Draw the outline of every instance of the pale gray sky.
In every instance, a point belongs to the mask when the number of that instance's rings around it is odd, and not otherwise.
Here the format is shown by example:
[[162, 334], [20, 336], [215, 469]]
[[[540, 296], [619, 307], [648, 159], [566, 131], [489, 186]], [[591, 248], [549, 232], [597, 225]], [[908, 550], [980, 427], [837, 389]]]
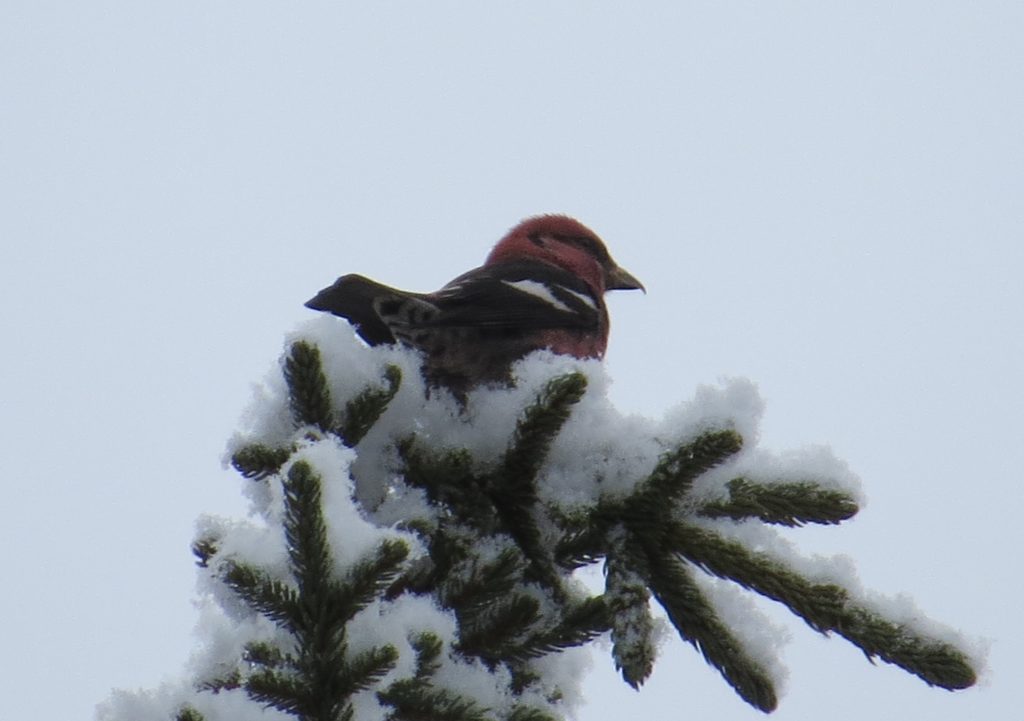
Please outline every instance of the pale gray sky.
[[[822, 640], [793, 618], [786, 658], [791, 678], [776, 719], [1002, 719], [1019, 709], [1018, 681], [1024, 675], [1021, 546], [1024, 285], [1024, 6], [1017, 2], [680, 2], [362, 3], [179, 2], [168, 4], [7, 0], [0, 12], [0, 287], [5, 351], [0, 362], [0, 445], [6, 517], [0, 531], [8, 582], [0, 598], [7, 663], [0, 686], [10, 718], [85, 719], [113, 687], [150, 687], [178, 674], [195, 641], [190, 540], [199, 513], [242, 514], [239, 481], [218, 463], [254, 383], [273, 365], [285, 333], [308, 315], [301, 302], [343, 272], [358, 271], [395, 285], [428, 291], [479, 262], [503, 231], [527, 214], [569, 212], [594, 228], [650, 292], [612, 298], [611, 395], [623, 409], [656, 416], [723, 374], [751, 377], [768, 400], [762, 443], [775, 450], [826, 442], [862, 476], [870, 504], [843, 528], [794, 530], [790, 536], [805, 552], [849, 553], [869, 589], [910, 594], [932, 617], [993, 641], [987, 685], [952, 695], [887, 666], [874, 667], [842, 639]], [[644, 717], [759, 718], [692, 651], [676, 640], [666, 645], [651, 682], [637, 695], [615, 679], [608, 658], [597, 654], [583, 721]]]

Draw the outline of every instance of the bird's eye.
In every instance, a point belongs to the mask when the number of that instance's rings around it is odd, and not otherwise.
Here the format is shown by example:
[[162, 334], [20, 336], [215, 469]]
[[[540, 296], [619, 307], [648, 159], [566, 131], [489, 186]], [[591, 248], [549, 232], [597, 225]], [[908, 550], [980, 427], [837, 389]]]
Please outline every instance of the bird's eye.
[[539, 233], [531, 233], [528, 237], [531, 242], [539, 247], [544, 247], [546, 243], [545, 242], [545, 238]]

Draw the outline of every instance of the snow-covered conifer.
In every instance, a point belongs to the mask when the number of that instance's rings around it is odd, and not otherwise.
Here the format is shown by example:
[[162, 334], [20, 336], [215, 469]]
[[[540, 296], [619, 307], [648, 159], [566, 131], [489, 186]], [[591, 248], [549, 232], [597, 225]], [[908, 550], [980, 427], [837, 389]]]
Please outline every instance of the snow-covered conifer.
[[[539, 352], [513, 366], [514, 386], [474, 389], [457, 400], [445, 391], [425, 388], [414, 352], [393, 347], [367, 348], [329, 319], [320, 317], [295, 335], [230, 447], [231, 463], [241, 473], [253, 510], [249, 521], [203, 518], [193, 547], [199, 561], [203, 643], [184, 678], [152, 692], [114, 694], [100, 713], [106, 721], [283, 719], [375, 721], [424, 719], [534, 721], [563, 719], [580, 701], [581, 655], [596, 637], [609, 633], [613, 659], [625, 682], [639, 689], [656, 665], [659, 607], [681, 640], [693, 645], [746, 702], [766, 712], [776, 708], [781, 670], [761, 631], [764, 619], [730, 604], [709, 579], [721, 579], [781, 603], [818, 632], [843, 636], [870, 657], [892, 663], [939, 687], [957, 690], [974, 684], [977, 662], [960, 636], [909, 613], [894, 614], [862, 589], [844, 563], [814, 562], [797, 555], [771, 527], [841, 523], [858, 512], [859, 483], [843, 463], [821, 448], [779, 455], [755, 447], [762, 402], [746, 380], [703, 388], [661, 422], [621, 415], [609, 402], [601, 363]], [[595, 591], [578, 578], [580, 568], [603, 564], [605, 586]]]

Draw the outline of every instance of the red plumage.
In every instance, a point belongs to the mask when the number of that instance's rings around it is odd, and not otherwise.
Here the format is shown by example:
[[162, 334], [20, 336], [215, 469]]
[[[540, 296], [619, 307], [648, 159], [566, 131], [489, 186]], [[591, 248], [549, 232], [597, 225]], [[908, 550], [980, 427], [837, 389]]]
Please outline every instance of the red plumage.
[[507, 381], [510, 365], [533, 350], [548, 348], [557, 353], [583, 358], [602, 358], [608, 343], [609, 317], [603, 298], [605, 291], [620, 289], [644, 289], [641, 283], [614, 262], [598, 235], [574, 219], [560, 215], [542, 215], [522, 221], [497, 243], [483, 265], [458, 277], [436, 292], [423, 294], [394, 289], [359, 275], [346, 275], [308, 301], [305, 306], [347, 318], [369, 345], [400, 342], [424, 352], [424, 375], [430, 384], [448, 387], [459, 396], [478, 384]]

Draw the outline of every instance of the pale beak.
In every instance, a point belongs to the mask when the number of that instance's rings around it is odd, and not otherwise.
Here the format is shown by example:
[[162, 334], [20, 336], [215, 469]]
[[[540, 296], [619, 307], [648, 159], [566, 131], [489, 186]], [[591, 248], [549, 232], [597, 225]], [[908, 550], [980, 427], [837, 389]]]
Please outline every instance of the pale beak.
[[638, 289], [646, 293], [643, 284], [627, 271], [620, 267], [616, 266], [606, 272], [606, 290], [633, 290]]

